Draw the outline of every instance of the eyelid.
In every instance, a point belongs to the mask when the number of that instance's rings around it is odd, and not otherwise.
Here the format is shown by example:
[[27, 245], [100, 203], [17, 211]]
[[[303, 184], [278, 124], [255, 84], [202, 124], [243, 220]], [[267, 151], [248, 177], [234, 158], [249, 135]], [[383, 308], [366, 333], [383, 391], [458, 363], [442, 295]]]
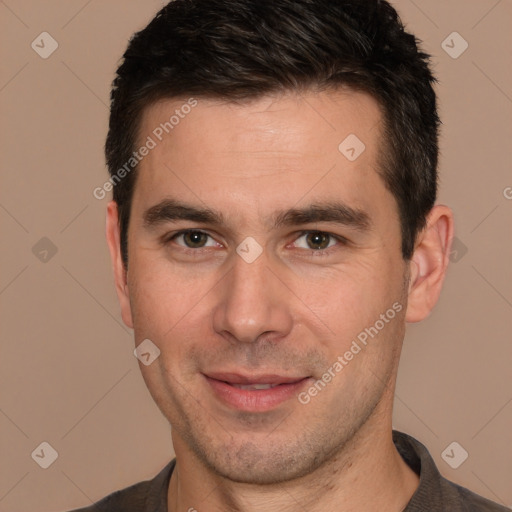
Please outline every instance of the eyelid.
[[[339, 242], [333, 246], [323, 249], [309, 249], [299, 248], [300, 250], [316, 255], [327, 255], [336, 250], [340, 244], [341, 245], [345, 246], [349, 244], [349, 240], [342, 236], [330, 232], [317, 229], [311, 229], [307, 230], [302, 230], [295, 234], [292, 243], [296, 242], [299, 238], [312, 233], [319, 233], [328, 236]], [[191, 232], [202, 233], [220, 245], [225, 245], [219, 241], [214, 236], [204, 229], [196, 228], [186, 228], [175, 232], [168, 233], [161, 237], [161, 240], [164, 245], [174, 240], [178, 237]], [[207, 249], [213, 246], [207, 246], [196, 248], [187, 247], [186, 245], [176, 244], [186, 250], [196, 252], [202, 249]]]
[[[174, 232], [165, 234], [161, 237], [161, 241], [164, 245], [174, 240], [179, 237], [191, 232], [196, 233], [200, 233], [205, 235], [214, 241], [218, 244], [223, 245], [220, 241], [219, 243], [214, 236], [208, 232], [202, 229], [196, 228], [187, 228]], [[186, 245], [176, 244], [181, 247], [188, 250], [197, 251], [200, 249], [205, 249], [213, 247], [211, 246], [207, 246], [196, 248], [187, 247]]]
[[348, 239], [341, 235], [320, 229], [306, 229], [308, 230], [303, 230], [299, 232], [299, 237], [305, 235], [313, 233], [318, 233], [322, 234], [327, 235], [343, 243], [349, 243]]
[[340, 235], [335, 234], [330, 232], [317, 229], [301, 230], [292, 242], [294, 242], [303, 236], [313, 233], [317, 233], [321, 234], [326, 235], [338, 242], [338, 243], [333, 246], [323, 249], [305, 249], [301, 248], [301, 250], [318, 255], [325, 255], [329, 254], [337, 249], [339, 245], [346, 246], [350, 243], [348, 239]]

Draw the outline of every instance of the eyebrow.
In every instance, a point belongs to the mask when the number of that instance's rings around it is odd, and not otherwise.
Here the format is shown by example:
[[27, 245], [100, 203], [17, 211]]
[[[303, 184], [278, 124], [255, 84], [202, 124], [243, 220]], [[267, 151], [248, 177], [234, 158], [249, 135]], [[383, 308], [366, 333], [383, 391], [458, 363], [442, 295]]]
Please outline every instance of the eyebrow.
[[[273, 215], [273, 223], [275, 228], [281, 227], [323, 222], [335, 223], [349, 227], [362, 232], [369, 231], [372, 225], [369, 215], [363, 210], [351, 207], [341, 202], [332, 202], [312, 204], [304, 208], [294, 208], [278, 212]], [[146, 210], [143, 215], [144, 224], [148, 229], [167, 222], [179, 220], [184, 220], [213, 225], [222, 225], [226, 222], [222, 213], [206, 208], [200, 208], [172, 199], [166, 199]]]
[[319, 204], [313, 204], [301, 209], [291, 209], [278, 213], [275, 218], [275, 227], [297, 225], [324, 222], [329, 222], [347, 226], [362, 232], [369, 231], [372, 225], [370, 217], [366, 212], [360, 209], [353, 208], [341, 202], [330, 202]]
[[186, 220], [215, 225], [219, 225], [223, 223], [223, 215], [207, 208], [198, 208], [194, 206], [185, 204], [172, 199], [166, 199], [146, 210], [143, 216], [144, 223], [146, 227], [153, 227], [163, 223], [178, 220]]

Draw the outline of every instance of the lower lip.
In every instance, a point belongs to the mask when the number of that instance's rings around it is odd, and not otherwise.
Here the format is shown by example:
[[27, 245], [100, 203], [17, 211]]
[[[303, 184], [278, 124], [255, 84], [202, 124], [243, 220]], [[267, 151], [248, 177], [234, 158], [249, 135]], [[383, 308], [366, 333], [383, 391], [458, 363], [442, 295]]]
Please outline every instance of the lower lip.
[[240, 389], [224, 382], [205, 376], [208, 382], [218, 398], [219, 398], [225, 403], [239, 410], [251, 412], [264, 412], [274, 408], [293, 397], [295, 397], [311, 378], [306, 378], [296, 382], [287, 384], [281, 384], [270, 389], [250, 390]]

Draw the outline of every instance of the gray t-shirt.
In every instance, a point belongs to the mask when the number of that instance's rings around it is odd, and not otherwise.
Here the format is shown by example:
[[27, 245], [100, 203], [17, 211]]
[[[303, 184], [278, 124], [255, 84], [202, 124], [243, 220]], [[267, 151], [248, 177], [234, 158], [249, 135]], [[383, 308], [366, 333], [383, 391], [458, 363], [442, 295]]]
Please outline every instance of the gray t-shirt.
[[[442, 477], [426, 447], [417, 440], [406, 434], [393, 430], [393, 440], [398, 451], [407, 464], [420, 476], [419, 486], [403, 512], [506, 512], [511, 510], [503, 506], [492, 502]], [[156, 477], [151, 480], [138, 483], [122, 490], [117, 491], [98, 502], [85, 508], [77, 509], [70, 512], [168, 512], [167, 505], [167, 495], [170, 478], [177, 459], [173, 459]]]

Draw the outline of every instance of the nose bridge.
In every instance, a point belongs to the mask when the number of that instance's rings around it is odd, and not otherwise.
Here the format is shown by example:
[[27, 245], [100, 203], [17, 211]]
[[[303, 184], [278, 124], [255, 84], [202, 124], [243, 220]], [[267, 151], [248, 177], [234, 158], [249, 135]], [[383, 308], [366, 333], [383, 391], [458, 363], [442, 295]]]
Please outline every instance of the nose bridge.
[[225, 336], [246, 343], [256, 341], [262, 333], [272, 333], [277, 336], [283, 336], [291, 330], [292, 323], [290, 298], [286, 298], [286, 288], [276, 277], [269, 267], [271, 263], [263, 252], [259, 257], [252, 261], [248, 260], [238, 254], [234, 255], [232, 267], [226, 276], [219, 299], [214, 312], [214, 329]]

